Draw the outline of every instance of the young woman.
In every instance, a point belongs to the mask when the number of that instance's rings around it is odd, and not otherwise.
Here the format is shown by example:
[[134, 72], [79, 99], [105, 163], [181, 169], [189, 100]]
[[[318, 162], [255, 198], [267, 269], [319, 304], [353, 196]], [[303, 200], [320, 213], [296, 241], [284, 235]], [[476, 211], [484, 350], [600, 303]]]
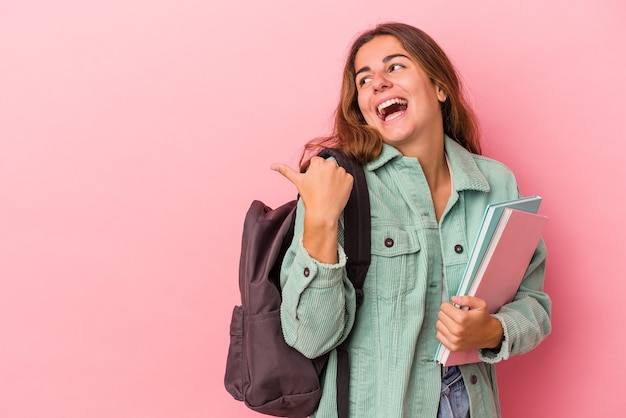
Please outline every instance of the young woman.
[[[311, 359], [329, 351], [331, 355], [324, 375], [322, 399], [314, 418], [336, 417], [336, 348], [351, 331], [348, 348], [350, 359], [349, 413], [351, 418], [500, 417], [494, 362], [533, 350], [550, 332], [550, 299], [543, 291], [546, 250], [541, 241], [514, 300], [490, 316], [483, 300], [472, 297], [452, 297], [459, 284], [475, 236], [487, 204], [520, 197], [514, 175], [502, 164], [481, 155], [477, 127], [452, 64], [438, 45], [423, 31], [405, 24], [386, 23], [362, 34], [353, 44], [344, 69], [341, 99], [336, 112], [334, 135], [307, 147], [336, 146], [364, 165], [371, 203], [371, 261], [364, 287], [364, 298], [355, 321], [355, 292], [345, 274], [342, 212], [352, 188], [352, 177], [332, 161], [314, 157], [304, 161], [301, 173], [279, 163], [271, 166], [297, 186], [300, 197], [294, 240], [283, 263], [281, 320], [286, 341]], [[439, 341], [453, 351], [478, 349], [482, 362], [443, 369], [433, 358]]]

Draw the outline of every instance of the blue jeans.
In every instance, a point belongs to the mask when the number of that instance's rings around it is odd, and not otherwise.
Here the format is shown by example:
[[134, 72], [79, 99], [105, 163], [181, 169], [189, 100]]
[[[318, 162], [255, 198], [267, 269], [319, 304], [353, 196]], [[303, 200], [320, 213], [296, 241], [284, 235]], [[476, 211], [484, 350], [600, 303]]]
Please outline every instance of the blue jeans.
[[460, 369], [456, 366], [444, 367], [442, 373], [442, 381], [440, 403], [437, 418], [469, 418], [469, 400]]

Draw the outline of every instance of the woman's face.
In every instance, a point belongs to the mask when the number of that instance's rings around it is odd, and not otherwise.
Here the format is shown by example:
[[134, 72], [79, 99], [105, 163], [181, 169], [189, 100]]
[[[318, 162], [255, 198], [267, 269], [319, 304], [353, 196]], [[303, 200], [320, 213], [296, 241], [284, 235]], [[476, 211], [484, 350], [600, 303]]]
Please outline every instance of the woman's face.
[[405, 155], [421, 143], [431, 140], [443, 141], [443, 126], [440, 105], [446, 98], [445, 93], [432, 81], [421, 67], [402, 46], [395, 36], [383, 35], [374, 38], [360, 48], [355, 57], [355, 79], [359, 107], [367, 124], [377, 129], [385, 142], [401, 150]]

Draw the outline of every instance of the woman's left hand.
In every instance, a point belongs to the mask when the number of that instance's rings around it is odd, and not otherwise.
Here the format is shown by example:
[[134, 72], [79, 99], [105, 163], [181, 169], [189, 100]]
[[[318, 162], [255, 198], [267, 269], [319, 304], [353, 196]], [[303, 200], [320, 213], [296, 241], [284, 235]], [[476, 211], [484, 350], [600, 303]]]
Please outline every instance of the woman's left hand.
[[[503, 330], [500, 321], [490, 315], [485, 301], [477, 297], [467, 296], [458, 297], [454, 296], [451, 302], [445, 302], [441, 305], [436, 326], [437, 330], [437, 338], [445, 347], [454, 352], [475, 349], [496, 348], [500, 346], [503, 338]], [[455, 304], [469, 309], [457, 308]]]

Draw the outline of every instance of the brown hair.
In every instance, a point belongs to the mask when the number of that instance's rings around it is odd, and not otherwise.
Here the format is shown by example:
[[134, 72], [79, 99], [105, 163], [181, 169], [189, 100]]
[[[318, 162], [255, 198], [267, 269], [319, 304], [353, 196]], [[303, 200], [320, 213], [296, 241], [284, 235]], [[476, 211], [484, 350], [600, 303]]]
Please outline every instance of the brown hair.
[[384, 35], [394, 36], [423, 69], [433, 82], [445, 92], [448, 99], [441, 105], [444, 133], [471, 152], [477, 154], [481, 154], [478, 126], [475, 116], [464, 96], [460, 80], [454, 67], [444, 52], [431, 37], [421, 30], [407, 24], [391, 22], [381, 24], [363, 33], [354, 41], [347, 58], [343, 73], [340, 102], [335, 112], [334, 133], [330, 136], [313, 140], [306, 145], [301, 161], [301, 166], [303, 170], [307, 167], [310, 156], [322, 147], [332, 147], [341, 149], [348, 155], [363, 164], [373, 160], [381, 153], [383, 140], [378, 131], [366, 124], [358, 105], [354, 64], [356, 55], [361, 47], [376, 37]]

